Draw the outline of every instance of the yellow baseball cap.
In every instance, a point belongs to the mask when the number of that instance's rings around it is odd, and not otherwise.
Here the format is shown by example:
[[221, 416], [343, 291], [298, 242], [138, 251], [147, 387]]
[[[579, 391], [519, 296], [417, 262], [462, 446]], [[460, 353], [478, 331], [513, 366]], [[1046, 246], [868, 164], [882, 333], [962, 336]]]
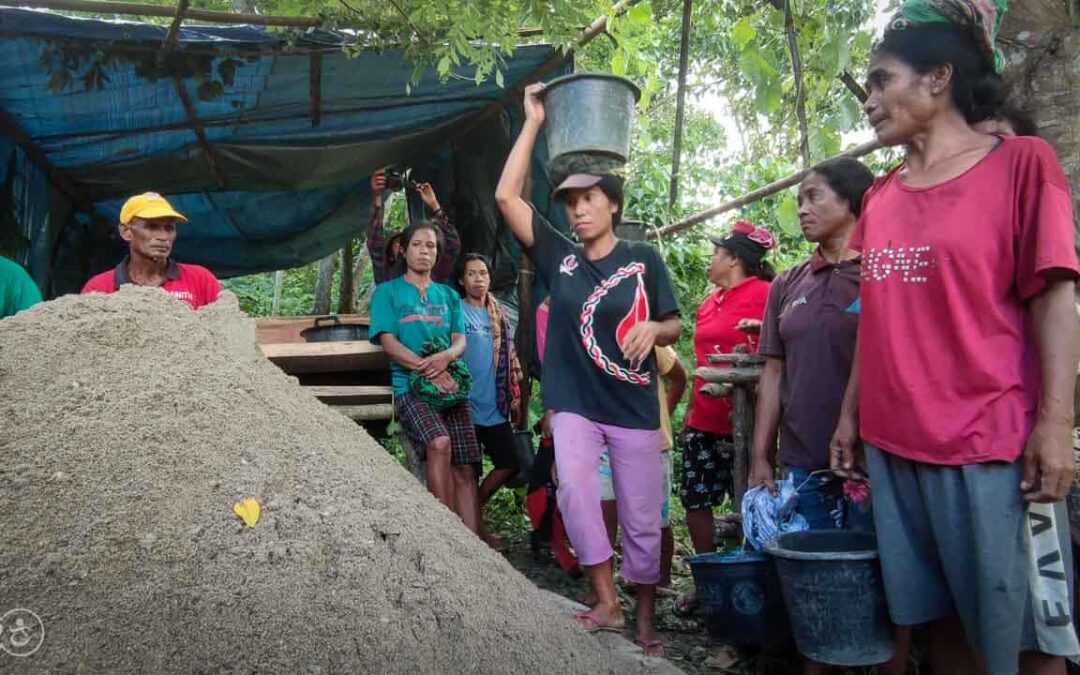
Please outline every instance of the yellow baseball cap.
[[173, 218], [183, 222], [188, 222], [187, 218], [172, 207], [166, 199], [159, 194], [152, 192], [147, 192], [130, 198], [124, 203], [119, 217], [121, 224], [127, 225], [136, 217], [146, 219]]

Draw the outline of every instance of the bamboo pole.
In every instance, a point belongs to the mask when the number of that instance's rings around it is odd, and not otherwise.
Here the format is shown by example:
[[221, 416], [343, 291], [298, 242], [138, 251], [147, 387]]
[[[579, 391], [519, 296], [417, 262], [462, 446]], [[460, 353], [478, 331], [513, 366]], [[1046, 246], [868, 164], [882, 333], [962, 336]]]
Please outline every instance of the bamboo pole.
[[[811, 168], [805, 168], [795, 173], [743, 195], [739, 197], [658, 230], [650, 231], [648, 238], [661, 238], [668, 235], [683, 231], [726, 212], [739, 208], [774, 194], [799, 183], [810, 173]], [[835, 157], [847, 157], [858, 158], [869, 154], [881, 148], [880, 144], [875, 140], [860, 145]]]
[[179, 31], [182, 23], [189, 8], [189, 0], [178, 0], [173, 20], [168, 29], [161, 49], [157, 57], [157, 67], [160, 71], [163, 69], [171, 53], [174, 49], [179, 36]]
[[[0, 6], [44, 9], [105, 14], [119, 14], [137, 16], [151, 16], [172, 18], [177, 14], [174, 7], [121, 2], [113, 2], [106, 0], [0, 0]], [[212, 23], [250, 24], [255, 25], [293, 27], [319, 27], [324, 22], [319, 18], [249, 14], [197, 9], [188, 9], [184, 15], [184, 20], [194, 20]]]

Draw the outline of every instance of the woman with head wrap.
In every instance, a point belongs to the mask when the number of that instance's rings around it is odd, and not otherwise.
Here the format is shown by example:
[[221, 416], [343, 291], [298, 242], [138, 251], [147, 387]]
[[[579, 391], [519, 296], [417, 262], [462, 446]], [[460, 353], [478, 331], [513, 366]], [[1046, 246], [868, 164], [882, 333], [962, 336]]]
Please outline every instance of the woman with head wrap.
[[855, 439], [864, 439], [884, 582], [893, 620], [900, 625], [931, 624], [931, 656], [935, 673], [1065, 673], [1064, 656], [1080, 653], [1070, 615], [1071, 565], [1064, 497], [1072, 482], [1072, 399], [1077, 360], [1077, 318], [1073, 304], [1077, 266], [1069, 185], [1051, 146], [1037, 138], [984, 135], [970, 127], [992, 115], [1001, 102], [1001, 56], [993, 43], [1006, 7], [1002, 0], [909, 0], [890, 24], [870, 63], [865, 111], [881, 143], [906, 147], [906, 161], [877, 181], [868, 194], [851, 245], [863, 254], [858, 354], [830, 451], [833, 468], [843, 473], [859, 471]]
[[[750, 351], [756, 351], [757, 330], [760, 326], [774, 273], [765, 256], [776, 244], [770, 232], [745, 221], [737, 221], [728, 237], [711, 237], [715, 248], [708, 279], [717, 287], [699, 306], [695, 325], [694, 342], [697, 367], [714, 366], [707, 359], [708, 354], [733, 352], [737, 345], [743, 345]], [[699, 554], [715, 551], [713, 508], [722, 504], [726, 497], [733, 497], [733, 454], [730, 398], [710, 398], [699, 391], [706, 382], [695, 377], [690, 407], [685, 424], [680, 498], [686, 511], [687, 524], [695, 550]], [[697, 596], [692, 594], [678, 598], [675, 611], [681, 615], [690, 614], [698, 605]]]

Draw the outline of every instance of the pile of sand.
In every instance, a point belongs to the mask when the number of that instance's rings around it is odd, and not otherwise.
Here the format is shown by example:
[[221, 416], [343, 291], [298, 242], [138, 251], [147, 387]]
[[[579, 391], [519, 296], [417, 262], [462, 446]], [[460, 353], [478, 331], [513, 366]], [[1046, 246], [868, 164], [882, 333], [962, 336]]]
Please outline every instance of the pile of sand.
[[[127, 287], [114, 296], [64, 297], [0, 322], [0, 613], [19, 606], [39, 614], [47, 632], [39, 652], [19, 660], [0, 653], [0, 671], [56, 673], [606, 673], [625, 670], [501, 557], [484, 546], [356, 425], [322, 405], [261, 356], [255, 346], [253, 324], [240, 313], [233, 295], [197, 313], [160, 291]], [[230, 507], [247, 496], [263, 503], [262, 520], [247, 530]]]

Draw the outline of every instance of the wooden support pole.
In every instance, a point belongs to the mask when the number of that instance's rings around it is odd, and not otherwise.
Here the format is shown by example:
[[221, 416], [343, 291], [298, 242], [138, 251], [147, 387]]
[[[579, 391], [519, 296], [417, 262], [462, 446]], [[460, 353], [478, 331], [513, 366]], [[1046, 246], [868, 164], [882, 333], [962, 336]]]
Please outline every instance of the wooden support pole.
[[195, 133], [207, 166], [214, 178], [218, 188], [223, 189], [225, 185], [224, 179], [217, 166], [213, 153], [198, 115], [182, 77], [178, 75], [173, 76], [176, 89], [185, 110], [191, 126]]
[[527, 256], [522, 255], [518, 276], [518, 304], [517, 351], [518, 359], [524, 375], [521, 394], [521, 408], [519, 414], [519, 429], [526, 431], [529, 427], [529, 406], [532, 390], [532, 347], [535, 342], [535, 306], [533, 296], [534, 273], [531, 261]]
[[162, 47], [157, 56], [157, 67], [159, 71], [163, 70], [171, 53], [174, 49], [178, 39], [179, 31], [185, 15], [189, 7], [189, 0], [178, 0], [174, 17], [163, 41]]
[[[160, 6], [102, 0], [0, 0], [0, 6], [44, 9], [105, 14], [117, 14], [139, 16], [175, 17], [175, 9], [168, 6]], [[324, 21], [319, 18], [235, 13], [198, 9], [189, 9], [185, 14], [185, 19], [214, 23], [243, 24], [290, 27], [320, 27]]]
[[[742, 207], [798, 184], [809, 174], [811, 168], [805, 168], [795, 173], [743, 195], [739, 197], [658, 230], [650, 231], [648, 238], [659, 238], [672, 234], [683, 231], [726, 212]], [[836, 156], [857, 158], [870, 154], [882, 146], [875, 140], [862, 144]]]
[[747, 489], [749, 466], [749, 444], [752, 437], [753, 403], [747, 386], [735, 386], [732, 396], [732, 420], [734, 453], [733, 472], [733, 483], [734, 493], [732, 502], [735, 509], [740, 509], [743, 497]]
[[683, 6], [678, 74], [677, 81], [677, 97], [673, 147], [672, 165], [669, 189], [669, 208], [674, 206], [677, 201], [683, 131], [685, 113], [686, 83], [688, 67], [689, 43], [691, 34], [692, 0], [683, 0]]

